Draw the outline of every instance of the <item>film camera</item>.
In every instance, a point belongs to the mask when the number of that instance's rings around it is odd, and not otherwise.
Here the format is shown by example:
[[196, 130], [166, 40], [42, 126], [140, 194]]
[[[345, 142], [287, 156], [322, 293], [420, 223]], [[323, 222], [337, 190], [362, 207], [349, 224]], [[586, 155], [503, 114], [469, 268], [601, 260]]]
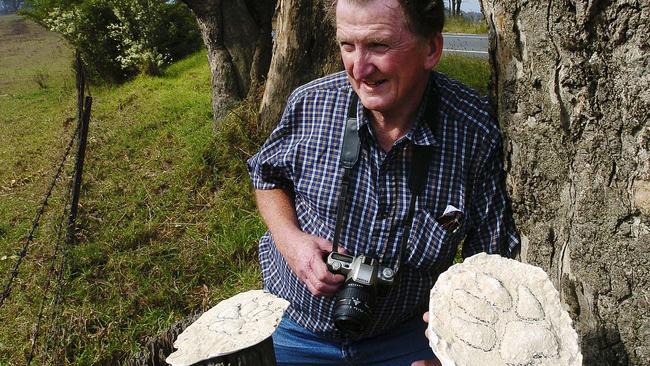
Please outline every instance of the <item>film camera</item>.
[[343, 286], [338, 290], [334, 313], [334, 322], [336, 327], [343, 332], [352, 335], [360, 333], [364, 330], [371, 318], [371, 310], [374, 305], [379, 287], [391, 285], [395, 277], [395, 273], [393, 269], [381, 266], [375, 258], [360, 255], [356, 257], [332, 252], [326, 258], [328, 270], [332, 273], [345, 275], [346, 279]]

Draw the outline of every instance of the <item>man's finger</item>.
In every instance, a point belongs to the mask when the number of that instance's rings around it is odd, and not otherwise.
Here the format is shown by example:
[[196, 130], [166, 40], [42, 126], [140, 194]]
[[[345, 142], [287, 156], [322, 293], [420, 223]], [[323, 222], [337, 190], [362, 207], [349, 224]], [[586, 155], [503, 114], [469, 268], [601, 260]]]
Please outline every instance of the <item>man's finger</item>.
[[319, 237], [313, 237], [315, 238], [315, 242], [318, 246], [321, 251], [329, 253], [332, 249], [332, 242], [323, 238]]
[[324, 261], [319, 261], [315, 260], [310, 263], [311, 268], [316, 279], [325, 283], [325, 284], [338, 286], [345, 278], [341, 275], [337, 275], [330, 272], [327, 268], [327, 266]]
[[336, 284], [328, 284], [320, 280], [315, 277], [314, 273], [311, 273], [305, 280], [304, 282], [308, 288], [311, 293], [316, 296], [321, 296], [330, 297], [334, 295], [338, 289], [339, 286]]

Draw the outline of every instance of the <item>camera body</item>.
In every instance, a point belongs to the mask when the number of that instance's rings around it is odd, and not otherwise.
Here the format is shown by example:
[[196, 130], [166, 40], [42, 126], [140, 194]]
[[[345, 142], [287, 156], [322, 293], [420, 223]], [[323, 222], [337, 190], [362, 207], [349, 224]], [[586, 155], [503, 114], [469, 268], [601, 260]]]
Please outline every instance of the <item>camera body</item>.
[[334, 322], [337, 328], [343, 332], [352, 335], [361, 333], [371, 320], [371, 310], [375, 303], [378, 287], [390, 286], [395, 278], [395, 273], [392, 268], [380, 266], [377, 259], [363, 255], [353, 256], [332, 252], [327, 257], [327, 266], [330, 273], [346, 275], [345, 283], [338, 292], [334, 312]]
[[330, 272], [336, 274], [341, 274], [346, 276], [346, 282], [351, 281], [365, 285], [371, 286], [378, 285], [392, 285], [394, 278], [394, 272], [391, 268], [380, 266], [375, 258], [362, 255], [356, 257], [339, 253], [331, 252], [327, 257], [327, 267]]

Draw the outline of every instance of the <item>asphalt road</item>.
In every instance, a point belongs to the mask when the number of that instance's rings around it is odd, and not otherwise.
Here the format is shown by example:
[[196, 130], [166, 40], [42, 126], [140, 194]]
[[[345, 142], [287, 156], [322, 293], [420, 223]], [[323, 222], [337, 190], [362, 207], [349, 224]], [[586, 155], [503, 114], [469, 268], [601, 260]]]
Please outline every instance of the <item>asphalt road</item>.
[[488, 42], [487, 35], [462, 34], [450, 33], [443, 33], [444, 43], [443, 52], [450, 53], [454, 53], [483, 58], [488, 59]]

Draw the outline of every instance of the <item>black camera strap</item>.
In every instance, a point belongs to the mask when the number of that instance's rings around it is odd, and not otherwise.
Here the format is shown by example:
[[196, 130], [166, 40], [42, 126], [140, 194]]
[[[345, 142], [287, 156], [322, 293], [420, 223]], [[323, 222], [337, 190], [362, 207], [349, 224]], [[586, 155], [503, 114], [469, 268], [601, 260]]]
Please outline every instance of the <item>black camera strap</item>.
[[[353, 91], [349, 106], [340, 158], [340, 164], [344, 171], [343, 174], [340, 194], [338, 199], [337, 208], [336, 224], [334, 234], [332, 252], [338, 252], [339, 243], [343, 219], [346, 209], [350, 183], [351, 172], [358, 160], [361, 145], [357, 126], [357, 112], [358, 96]], [[401, 261], [404, 255], [414, 215], [417, 197], [423, 191], [428, 173], [429, 163], [433, 152], [431, 147], [412, 144], [413, 152], [413, 156], [411, 170], [409, 175], [408, 184], [411, 195], [407, 217], [405, 223], [405, 231], [399, 246], [399, 256], [394, 269], [396, 273], [399, 269]]]
[[343, 218], [346, 208], [351, 172], [353, 168], [358, 160], [360, 149], [360, 140], [357, 127], [357, 110], [358, 98], [357, 94], [353, 91], [350, 103], [349, 105], [340, 158], [340, 164], [344, 171], [341, 186], [341, 191], [338, 199], [336, 223], [334, 235], [332, 252], [338, 252], [339, 242]]

